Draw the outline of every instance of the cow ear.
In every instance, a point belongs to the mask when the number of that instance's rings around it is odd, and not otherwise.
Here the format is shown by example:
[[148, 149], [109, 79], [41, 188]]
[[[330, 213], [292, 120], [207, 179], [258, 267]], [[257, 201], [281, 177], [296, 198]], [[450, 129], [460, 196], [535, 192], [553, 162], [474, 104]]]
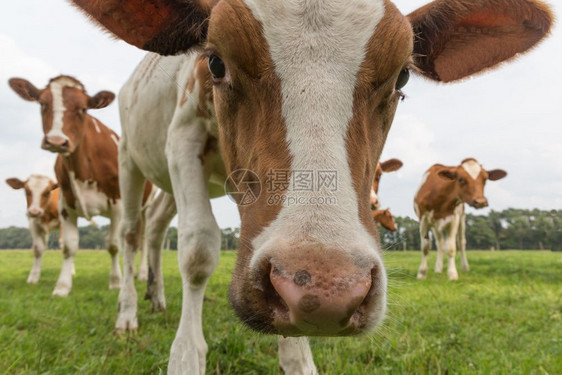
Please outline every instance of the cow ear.
[[51, 187], [51, 191], [55, 190], [55, 189], [59, 188], [60, 184], [59, 186], [59, 183], [54, 183]]
[[99, 109], [104, 108], [111, 104], [115, 98], [115, 94], [111, 92], [107, 91], [101, 91], [92, 97], [88, 97], [88, 102], [87, 104], [89, 109]]
[[438, 176], [446, 180], [453, 181], [457, 179], [457, 173], [456, 168], [447, 168], [438, 172]]
[[383, 172], [393, 172], [399, 170], [403, 165], [403, 163], [398, 159], [393, 158], [381, 163], [381, 165]]
[[193, 46], [202, 45], [206, 38], [208, 22], [211, 9], [211, 1], [205, 0], [108, 0], [104, 1], [94, 0], [72, 0], [74, 4], [80, 8], [95, 21], [117, 37], [139, 48], [165, 55], [172, 55], [187, 51]]
[[38, 101], [41, 91], [41, 90], [37, 89], [33, 84], [28, 81], [24, 79], [18, 78], [11, 78], [8, 82], [10, 87], [23, 99], [29, 101]]
[[6, 183], [11, 187], [16, 190], [24, 188], [24, 182], [17, 178], [10, 178], [6, 180]]
[[538, 0], [436, 0], [408, 15], [414, 31], [414, 54], [416, 66], [424, 76], [437, 81], [448, 82], [457, 80], [485, 70], [528, 50], [539, 42], [548, 33], [553, 22], [553, 14], [547, 5]]
[[497, 169], [493, 170], [487, 171], [488, 175], [488, 179], [491, 181], [496, 181], [501, 179], [507, 176], [507, 172], [503, 170], [499, 169]]

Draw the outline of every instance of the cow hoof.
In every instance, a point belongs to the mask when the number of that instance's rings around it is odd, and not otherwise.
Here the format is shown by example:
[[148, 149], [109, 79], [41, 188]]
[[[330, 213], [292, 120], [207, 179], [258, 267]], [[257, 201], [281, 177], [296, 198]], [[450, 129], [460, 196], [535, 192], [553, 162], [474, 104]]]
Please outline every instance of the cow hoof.
[[137, 279], [140, 281], [148, 281], [148, 270], [144, 268], [140, 268], [138, 272]]
[[109, 287], [110, 290], [119, 289], [121, 288], [121, 279], [119, 278], [112, 278], [114, 277], [110, 278], [110, 282]]
[[463, 264], [462, 269], [462, 270], [467, 272], [470, 271], [470, 267], [468, 266], [464, 266]]
[[425, 272], [421, 273], [423, 272], [419, 272], [417, 275], [417, 279], [420, 280], [426, 279], [426, 274]]
[[72, 289], [68, 286], [64, 285], [59, 286], [57, 285], [54, 290], [52, 294], [54, 296], [63, 297], [67, 297], [69, 294], [71, 290]]
[[30, 284], [37, 284], [39, 280], [39, 276], [29, 276], [28, 280], [27, 278], [27, 283]]
[[205, 375], [205, 373], [207, 346], [204, 341], [198, 350], [196, 343], [190, 342], [192, 340], [176, 337], [172, 345], [168, 366], [168, 375], [184, 374]]
[[124, 313], [119, 313], [117, 321], [115, 327], [115, 332], [118, 334], [122, 334], [128, 331], [134, 331], [138, 330], [138, 321], [136, 315], [131, 315]]
[[166, 310], [166, 305], [165, 298], [160, 299], [154, 298], [152, 299], [151, 300], [151, 306], [152, 312], [161, 312]]
[[449, 279], [449, 281], [454, 281], [458, 280], [458, 273], [454, 272], [456, 273], [449, 273], [448, 277]]

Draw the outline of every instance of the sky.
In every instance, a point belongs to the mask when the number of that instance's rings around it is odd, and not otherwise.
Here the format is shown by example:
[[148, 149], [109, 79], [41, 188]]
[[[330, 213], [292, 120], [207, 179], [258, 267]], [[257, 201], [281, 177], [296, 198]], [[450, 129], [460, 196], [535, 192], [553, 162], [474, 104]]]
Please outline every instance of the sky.
[[[531, 52], [500, 68], [455, 84], [438, 84], [413, 76], [404, 91], [407, 97], [399, 106], [381, 158], [400, 158], [405, 164], [400, 171], [383, 176], [379, 193], [383, 208], [390, 207], [394, 215], [414, 217], [413, 199], [425, 170], [435, 163], [458, 165], [465, 157], [475, 157], [488, 169], [502, 168], [508, 172], [508, 178], [487, 184], [486, 192], [491, 208], [477, 211], [469, 207], [468, 212], [483, 214], [491, 209], [522, 208], [562, 209], [562, 201], [562, 33], [560, 26], [555, 26], [550, 37]], [[42, 131], [38, 104], [21, 100], [6, 84], [10, 77], [24, 77], [40, 88], [44, 88], [49, 79], [60, 74], [72, 75], [81, 80], [90, 95], [102, 90], [119, 91], [145, 53], [102, 32], [64, 0], [26, 0], [7, 2], [0, 14], [0, 180], [15, 176], [23, 180], [33, 173], [54, 176], [53, 167], [56, 155], [40, 149]], [[0, 182], [0, 227], [27, 225], [24, 194]], [[212, 200], [214, 214], [221, 228], [239, 226], [240, 222], [236, 206], [227, 198]], [[89, 112], [120, 134], [117, 102], [106, 108]], [[400, 0], [394, 2], [405, 15], [427, 2], [418, 0]], [[560, 17], [562, 6], [551, 2], [556, 16]], [[104, 219], [97, 219], [98, 223], [105, 223]]]

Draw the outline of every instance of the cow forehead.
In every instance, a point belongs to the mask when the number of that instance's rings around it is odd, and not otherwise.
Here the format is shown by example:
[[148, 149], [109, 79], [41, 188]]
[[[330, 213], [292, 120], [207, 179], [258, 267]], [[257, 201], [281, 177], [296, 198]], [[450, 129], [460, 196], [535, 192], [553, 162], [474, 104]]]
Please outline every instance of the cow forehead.
[[468, 173], [471, 178], [475, 180], [480, 174], [482, 170], [482, 168], [480, 164], [475, 160], [468, 160], [464, 162], [461, 165], [466, 172]]
[[26, 187], [33, 193], [31, 194], [41, 194], [50, 186], [51, 182], [50, 178], [46, 177], [47, 176], [32, 175], [28, 180], [26, 183]]

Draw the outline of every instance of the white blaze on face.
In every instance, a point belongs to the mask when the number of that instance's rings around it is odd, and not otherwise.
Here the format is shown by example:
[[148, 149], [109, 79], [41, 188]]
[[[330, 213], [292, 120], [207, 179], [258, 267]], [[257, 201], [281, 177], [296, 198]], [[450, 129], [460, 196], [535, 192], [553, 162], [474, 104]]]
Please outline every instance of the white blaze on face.
[[45, 176], [32, 175], [27, 182], [27, 186], [31, 192], [31, 197], [32, 197], [30, 206], [28, 208], [29, 212], [36, 210], [43, 212], [43, 209], [40, 204], [42, 194], [49, 185], [51, 180]]
[[46, 136], [49, 137], [59, 137], [68, 140], [68, 138], [63, 131], [63, 117], [66, 110], [63, 98], [63, 91], [65, 87], [74, 87], [83, 90], [83, 86], [66, 77], [62, 77], [51, 82], [49, 86], [52, 96], [52, 100], [53, 120], [51, 128]]
[[462, 164], [462, 166], [469, 175], [474, 179], [476, 179], [480, 173], [482, 169], [479, 163], [474, 160], [468, 160]]
[[[254, 240], [255, 255], [253, 260], [257, 260], [260, 249], [270, 247], [265, 242], [273, 243], [275, 237], [291, 238], [298, 240], [300, 235], [334, 248], [352, 250], [367, 247], [374, 253], [376, 243], [360, 222], [357, 195], [353, 185], [346, 146], [346, 140], [349, 123], [353, 116], [353, 103], [357, 75], [366, 54], [366, 47], [385, 11], [383, 0], [268, 1], [260, 0], [244, 0], [257, 20], [261, 22], [275, 68], [281, 81], [282, 99], [282, 112], [286, 128], [288, 146], [291, 154], [293, 178], [297, 178], [298, 171], [310, 171], [314, 174], [314, 191], [295, 191], [292, 185], [287, 193], [287, 201], [305, 198], [305, 204], [286, 204], [281, 210], [276, 220]], [[317, 189], [318, 173], [326, 171], [337, 175], [337, 189]], [[332, 198], [337, 204], [309, 204], [316, 198]]]

